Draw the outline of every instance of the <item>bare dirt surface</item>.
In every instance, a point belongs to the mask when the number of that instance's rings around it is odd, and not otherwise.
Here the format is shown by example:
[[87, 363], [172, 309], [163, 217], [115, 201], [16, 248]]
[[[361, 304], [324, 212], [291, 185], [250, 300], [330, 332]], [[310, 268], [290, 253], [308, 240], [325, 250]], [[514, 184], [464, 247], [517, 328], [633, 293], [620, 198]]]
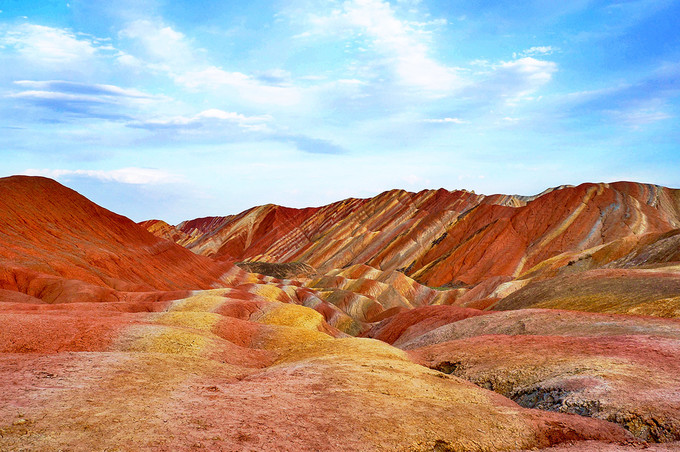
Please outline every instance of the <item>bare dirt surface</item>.
[[[256, 207], [236, 216], [196, 219], [174, 227], [156, 220], [143, 224], [165, 240], [47, 178], [15, 177], [0, 179], [0, 451], [189, 451], [193, 450], [354, 451], [651, 450], [680, 450], [680, 321], [676, 320], [678, 265], [675, 249], [680, 200], [676, 190], [631, 183], [593, 184], [549, 190], [537, 197], [484, 196], [465, 191], [386, 192], [369, 200], [351, 199], [320, 208], [292, 209], [271, 205]], [[265, 262], [262, 273], [248, 273], [230, 263], [245, 260]], [[287, 272], [307, 269], [308, 264], [318, 271], [296, 280]]]

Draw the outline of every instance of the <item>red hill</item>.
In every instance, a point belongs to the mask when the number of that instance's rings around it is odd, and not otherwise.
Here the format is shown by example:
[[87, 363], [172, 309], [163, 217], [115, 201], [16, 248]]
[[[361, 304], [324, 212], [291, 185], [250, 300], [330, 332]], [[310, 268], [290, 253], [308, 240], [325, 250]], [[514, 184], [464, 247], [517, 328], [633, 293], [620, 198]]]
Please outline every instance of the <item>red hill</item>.
[[[503, 277], [511, 279], [535, 274], [548, 268], [554, 270], [582, 257], [590, 250], [619, 240], [639, 237], [646, 234], [661, 234], [680, 227], [680, 191], [652, 185], [627, 182], [608, 184], [587, 184], [552, 189], [533, 197], [498, 195], [484, 196], [465, 191], [427, 190], [415, 193], [394, 189], [369, 199], [349, 199], [318, 208], [293, 209], [270, 205], [253, 208], [235, 216], [200, 219], [182, 223], [176, 227], [186, 237], [177, 241], [196, 253], [227, 261], [299, 262], [311, 265], [323, 274], [335, 268], [365, 264], [384, 271], [401, 270], [419, 282], [431, 286], [474, 286], [486, 279]], [[624, 246], [603, 257], [600, 266], [622, 257], [626, 250]]]
[[114, 291], [142, 291], [202, 289], [213, 287], [232, 266], [197, 255], [169, 241], [158, 238], [128, 219], [98, 206], [76, 192], [52, 180], [40, 177], [15, 176], [0, 179], [0, 288], [24, 293], [51, 301], [90, 295], [110, 299]]
[[[190, 248], [192, 252], [98, 206], [52, 180], [16, 176], [0, 180], [0, 450], [193, 450], [479, 450], [536, 450], [558, 444], [575, 451], [587, 440], [589, 450], [643, 446], [639, 440], [665, 442], [680, 441], [680, 420], [677, 395], [680, 348], [680, 320], [657, 317], [680, 317], [678, 249], [678, 191], [637, 184], [594, 184], [550, 190], [537, 197], [483, 196], [464, 191], [387, 192], [369, 200], [350, 199], [319, 208], [295, 209], [266, 205], [233, 216], [196, 219], [175, 227], [155, 220], [143, 226]], [[248, 274], [228, 262], [244, 260], [243, 268], [271, 275]], [[446, 284], [458, 287], [447, 291], [426, 287]]]

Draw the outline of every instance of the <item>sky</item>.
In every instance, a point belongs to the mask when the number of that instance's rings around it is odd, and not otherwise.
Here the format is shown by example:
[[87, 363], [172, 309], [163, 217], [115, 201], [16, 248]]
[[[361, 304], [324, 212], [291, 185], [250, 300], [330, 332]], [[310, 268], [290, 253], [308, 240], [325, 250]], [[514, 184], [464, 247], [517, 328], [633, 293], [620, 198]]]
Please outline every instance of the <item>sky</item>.
[[0, 0], [0, 176], [23, 174], [52, 177], [103, 206], [138, 221], [156, 217], [174, 224], [197, 217], [234, 214], [253, 206], [272, 203], [294, 207], [317, 206], [350, 197], [369, 197], [389, 189], [466, 189], [485, 194], [498, 193], [532, 195], [557, 185], [630, 180], [680, 188], [680, 0], [569, 1], [463, 0], [294, 0], [246, 1], [212, 0]]

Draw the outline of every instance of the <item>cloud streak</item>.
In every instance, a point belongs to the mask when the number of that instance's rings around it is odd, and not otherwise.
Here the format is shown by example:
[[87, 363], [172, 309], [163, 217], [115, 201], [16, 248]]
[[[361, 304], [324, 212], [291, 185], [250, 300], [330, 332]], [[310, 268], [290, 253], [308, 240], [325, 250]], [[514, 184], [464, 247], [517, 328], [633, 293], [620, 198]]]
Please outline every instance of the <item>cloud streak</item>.
[[152, 130], [165, 129], [189, 129], [207, 127], [211, 126], [218, 127], [222, 124], [226, 123], [235, 125], [246, 131], [255, 132], [265, 132], [269, 130], [268, 125], [273, 119], [270, 115], [256, 116], [246, 116], [242, 114], [215, 109], [209, 109], [192, 116], [178, 116], [133, 122], [128, 124], [129, 127]]
[[42, 92], [57, 93], [90, 96], [104, 96], [110, 98], [152, 99], [158, 97], [143, 92], [136, 89], [127, 89], [112, 85], [103, 84], [83, 83], [60, 80], [34, 81], [35, 80], [18, 80], [13, 83], [23, 88], [28, 88]]
[[111, 53], [113, 49], [107, 41], [87, 35], [77, 34], [68, 29], [51, 27], [37, 24], [25, 23], [12, 27], [5, 27], [4, 30], [0, 29], [0, 45], [5, 52], [13, 52], [33, 64], [50, 67], [60, 68], [64, 66], [81, 65], [100, 55]]
[[152, 168], [148, 168], [129, 167], [113, 170], [87, 170], [79, 169], [75, 170], [63, 169], [26, 169], [23, 174], [33, 176], [40, 176], [66, 180], [73, 177], [82, 177], [96, 179], [105, 182], [114, 182], [135, 185], [154, 185], [174, 183], [182, 181], [181, 177], [166, 171]]
[[559, 50], [559, 49], [555, 48], [551, 46], [533, 46], [521, 52], [517, 53], [517, 52], [513, 53], [513, 58], [517, 59], [517, 58], [538, 56], [545, 55], [550, 55]]
[[8, 94], [4, 96], [47, 111], [54, 120], [61, 121], [69, 119], [63, 115], [72, 115], [80, 118], [84, 117], [115, 120], [130, 119], [131, 110], [143, 105], [148, 105], [164, 98], [146, 93], [136, 89], [129, 89], [107, 84], [94, 84], [73, 82], [58, 80], [37, 81], [29, 80], [21, 80], [13, 82], [20, 90]]
[[466, 124], [470, 122], [463, 120], [459, 118], [455, 118], [448, 117], [444, 118], [425, 119], [421, 121], [427, 123], [440, 124]]

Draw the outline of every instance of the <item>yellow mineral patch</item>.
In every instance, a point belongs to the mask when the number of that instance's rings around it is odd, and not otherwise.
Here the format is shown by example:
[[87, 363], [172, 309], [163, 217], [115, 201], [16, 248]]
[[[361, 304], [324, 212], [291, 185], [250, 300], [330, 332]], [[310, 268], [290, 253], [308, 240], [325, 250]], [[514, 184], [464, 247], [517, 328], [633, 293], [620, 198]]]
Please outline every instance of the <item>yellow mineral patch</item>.
[[256, 284], [251, 292], [251, 293], [255, 294], [272, 301], [281, 301], [291, 299], [286, 292], [280, 288], [274, 285]]
[[469, 289], [463, 288], [459, 288], [457, 289], [453, 289], [438, 291], [435, 296], [435, 298], [428, 304], [435, 305], [445, 305], [456, 304], [455, 301], [469, 291]]
[[672, 298], [667, 298], [650, 301], [629, 309], [626, 312], [627, 314], [644, 315], [668, 318], [680, 318], [680, 297], [670, 297]]
[[288, 326], [305, 329], [318, 330], [318, 328], [324, 320], [323, 315], [312, 309], [299, 305], [283, 303], [274, 303], [272, 307], [256, 320], [257, 322], [272, 325]]
[[658, 375], [653, 370], [622, 358], [602, 356], [596, 357], [584, 357], [576, 363], [570, 363], [565, 367], [573, 367], [575, 375], [580, 373], [586, 375], [602, 377], [611, 384], [615, 384], [617, 380], [619, 381], [632, 378], [637, 381], [646, 381], [650, 386], [646, 389], [651, 389], [660, 383], [662, 376]]
[[297, 296], [297, 291], [298, 287], [293, 285], [285, 285], [281, 287], [281, 290], [285, 292], [291, 299], [295, 299]]
[[332, 337], [315, 329], [309, 329], [296, 327], [276, 325], [269, 325], [269, 327], [262, 330], [253, 342], [253, 346], [257, 348], [274, 349], [291, 349], [303, 344], [318, 343], [322, 341], [333, 341]]
[[373, 339], [359, 338], [350, 337], [348, 338], [342, 338], [326, 341], [303, 344], [290, 350], [278, 363], [307, 360], [317, 358], [332, 359], [336, 360], [342, 357], [360, 360], [364, 361], [383, 360], [387, 359], [401, 361], [410, 363], [405, 352], [381, 341]]
[[360, 321], [368, 322], [367, 315], [369, 309], [373, 306], [378, 305], [382, 306], [378, 301], [374, 300], [362, 295], [356, 294], [352, 294], [349, 302], [343, 309], [349, 316]]
[[654, 268], [642, 268], [638, 270], [642, 272], [657, 273], [677, 273], [680, 277], [680, 265], [678, 264], [667, 263], [663, 265], [665, 266]]
[[680, 317], [680, 308], [678, 308], [678, 304], [680, 297], [675, 297], [653, 300], [645, 302], [639, 302], [635, 300], [622, 300], [621, 298], [604, 293], [597, 294], [581, 295], [568, 297], [551, 299], [531, 306], [534, 308], [563, 309], [616, 314], [626, 314], [645, 315], [658, 317], [673, 318]]
[[421, 403], [425, 401], [440, 401], [447, 404], [458, 403], [468, 406], [488, 404], [490, 395], [471, 384], [464, 383], [456, 377], [446, 375], [411, 362], [403, 351], [378, 340], [362, 338], [344, 338], [335, 340], [321, 341], [299, 345], [288, 350], [272, 367], [295, 365], [306, 363], [312, 365], [317, 369], [327, 368], [332, 370], [334, 377], [347, 373], [351, 375], [348, 379], [356, 378], [361, 381], [356, 384], [364, 391], [383, 394], [389, 397], [390, 403]]
[[503, 298], [511, 294], [527, 285], [532, 279], [526, 279], [524, 280], [515, 280], [500, 284], [489, 296], [491, 298]]
[[155, 323], [163, 325], [170, 326], [190, 328], [207, 332], [211, 332], [214, 326], [219, 322], [222, 317], [220, 315], [208, 312], [191, 312], [193, 311], [183, 312], [169, 312], [161, 314], [153, 320]]
[[216, 289], [212, 290], [201, 291], [190, 297], [173, 302], [167, 311], [195, 311], [206, 312], [213, 311], [223, 303], [228, 292], [228, 289]]
[[334, 318], [330, 319], [329, 323], [337, 329], [343, 332], [352, 336], [355, 336], [359, 334], [361, 330], [361, 325], [349, 316], [342, 316], [334, 315]]
[[180, 328], [168, 327], [146, 328], [142, 330], [136, 331], [136, 333], [143, 333], [126, 345], [123, 351], [134, 352], [161, 353], [176, 354], [199, 355], [211, 342], [209, 338], [200, 334]]
[[333, 337], [318, 330], [324, 319], [320, 313], [304, 306], [286, 303], [272, 302], [259, 318], [251, 319], [259, 323], [269, 325], [271, 328], [266, 328], [261, 331], [256, 341], [258, 347], [270, 349], [293, 347], [297, 344], [305, 344], [322, 340], [329, 340]]

